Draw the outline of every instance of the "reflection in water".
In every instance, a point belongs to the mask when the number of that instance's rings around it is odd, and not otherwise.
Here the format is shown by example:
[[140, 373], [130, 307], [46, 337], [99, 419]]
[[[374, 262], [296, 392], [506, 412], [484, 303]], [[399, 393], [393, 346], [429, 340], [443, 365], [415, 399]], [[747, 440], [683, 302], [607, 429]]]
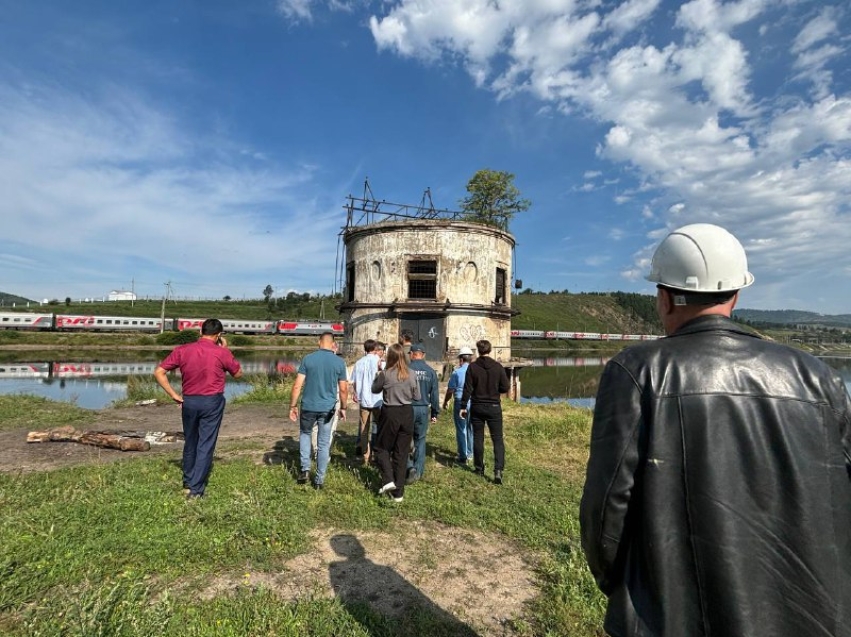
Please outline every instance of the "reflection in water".
[[[153, 383], [153, 374], [159, 360], [132, 362], [26, 362], [0, 363], [0, 394], [28, 394], [63, 402], [70, 402], [87, 409], [100, 409], [108, 406], [115, 401], [124, 399], [127, 394], [127, 378], [132, 377], [149, 377]], [[246, 376], [261, 374], [280, 374], [295, 373], [299, 361], [279, 358], [247, 358], [240, 360]], [[229, 399], [244, 393], [250, 388], [250, 383], [228, 380], [224, 394]]]
[[[149, 377], [153, 383], [153, 371], [161, 358], [152, 353], [152, 359], [132, 362], [100, 362], [82, 361], [60, 362], [22, 362], [0, 363], [0, 394], [25, 393], [65, 402], [72, 402], [84, 408], [100, 409], [126, 397], [126, 384], [128, 377]], [[545, 403], [566, 401], [578, 407], [593, 408], [600, 375], [609, 357], [546, 357], [530, 359], [531, 365], [520, 370], [521, 390], [521, 402]], [[295, 374], [300, 360], [253, 354], [239, 357], [245, 373], [242, 381], [227, 380], [226, 397], [233, 398], [247, 391], [251, 387], [244, 379], [253, 375], [272, 375]], [[825, 362], [837, 370], [847, 385], [851, 382], [851, 358], [823, 358]]]

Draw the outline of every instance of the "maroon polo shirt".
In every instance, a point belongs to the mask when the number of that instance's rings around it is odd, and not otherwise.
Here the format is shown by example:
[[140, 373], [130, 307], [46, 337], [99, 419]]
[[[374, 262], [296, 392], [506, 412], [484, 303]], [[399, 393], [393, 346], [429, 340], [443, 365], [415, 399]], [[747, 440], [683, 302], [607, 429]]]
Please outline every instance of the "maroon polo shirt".
[[226, 371], [234, 375], [240, 371], [240, 365], [228, 349], [220, 346], [211, 340], [201, 338], [197, 342], [178, 346], [163, 361], [159, 366], [168, 371], [179, 368], [182, 380], [182, 395], [212, 395], [224, 393]]

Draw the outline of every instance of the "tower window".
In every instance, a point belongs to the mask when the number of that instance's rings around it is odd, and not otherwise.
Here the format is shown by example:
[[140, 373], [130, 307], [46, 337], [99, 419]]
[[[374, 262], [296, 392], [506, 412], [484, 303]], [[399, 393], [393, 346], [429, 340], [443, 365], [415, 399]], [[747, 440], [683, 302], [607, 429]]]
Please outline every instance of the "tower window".
[[502, 268], [496, 268], [495, 293], [494, 303], [499, 304], [506, 304], [506, 270]]
[[415, 299], [437, 299], [437, 260], [412, 260], [408, 262], [408, 298]]

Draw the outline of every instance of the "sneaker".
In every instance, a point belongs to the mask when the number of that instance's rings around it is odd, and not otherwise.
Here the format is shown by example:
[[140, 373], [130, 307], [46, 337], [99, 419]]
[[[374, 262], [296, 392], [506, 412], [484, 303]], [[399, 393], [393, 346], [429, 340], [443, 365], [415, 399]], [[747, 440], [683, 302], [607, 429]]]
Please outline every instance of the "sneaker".
[[307, 471], [301, 471], [297, 479], [297, 483], [300, 484], [305, 484], [308, 482], [309, 478], [309, 472]]
[[391, 500], [396, 503], [400, 503], [403, 502], [403, 496], [397, 497], [395, 497], [391, 496]]
[[396, 483], [391, 481], [387, 483], [378, 490], [378, 494], [381, 495], [388, 492], [396, 490]]
[[186, 498], [187, 502], [195, 502], [199, 501], [204, 497], [203, 494], [195, 493], [187, 493]]
[[313, 484], [313, 488], [316, 490], [322, 490], [323, 488], [323, 483], [318, 483], [314, 482]]
[[475, 468], [474, 473], [478, 476], [484, 476], [484, 468]]
[[500, 485], [503, 483], [502, 472], [501, 470], [495, 470], [494, 472], [494, 476], [493, 481], [495, 484]]
[[420, 477], [416, 469], [412, 467], [412, 468], [408, 469], [406, 477], [406, 485], [410, 485], [418, 481]]

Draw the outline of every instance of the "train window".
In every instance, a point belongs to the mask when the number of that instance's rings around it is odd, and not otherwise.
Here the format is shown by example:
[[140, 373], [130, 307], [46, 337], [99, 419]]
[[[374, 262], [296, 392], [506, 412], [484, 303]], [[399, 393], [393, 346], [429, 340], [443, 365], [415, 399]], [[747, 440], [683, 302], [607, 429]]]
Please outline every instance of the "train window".
[[437, 299], [437, 260], [421, 260], [417, 259], [408, 261], [408, 298], [415, 299]]
[[134, 320], [132, 321], [132, 325], [138, 325], [138, 321]]
[[[105, 324], [110, 325], [112, 324], [112, 320], [111, 319], [107, 319], [106, 321], [105, 319]], [[99, 323], [101, 323], [100, 319], [98, 322]]]

